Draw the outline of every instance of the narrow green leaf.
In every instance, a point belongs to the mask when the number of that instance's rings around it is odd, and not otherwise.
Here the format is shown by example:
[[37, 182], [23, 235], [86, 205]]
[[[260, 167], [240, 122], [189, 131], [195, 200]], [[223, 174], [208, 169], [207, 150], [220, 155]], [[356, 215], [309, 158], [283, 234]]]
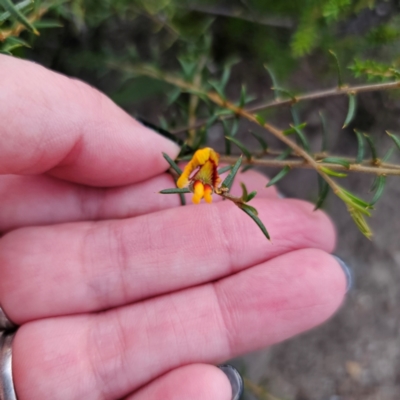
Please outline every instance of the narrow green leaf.
[[237, 134], [239, 126], [239, 119], [237, 118], [236, 117], [233, 121], [231, 128], [231, 131], [229, 136], [233, 137], [234, 136]]
[[301, 143], [301, 144], [305, 151], [310, 152], [310, 146], [308, 141], [301, 129], [297, 126], [292, 126], [292, 127], [295, 131]]
[[182, 206], [186, 205], [186, 201], [185, 197], [183, 193], [179, 193], [180, 201]]
[[346, 193], [343, 189], [336, 192], [337, 196], [343, 200], [348, 206], [358, 210], [359, 211], [363, 214], [369, 216], [371, 216], [371, 212], [367, 211], [373, 207], [368, 203], [367, 202], [365, 206], [359, 203], [366, 203], [361, 199], [360, 199], [353, 195], [352, 196], [348, 196], [348, 192]]
[[181, 94], [182, 93], [180, 88], [175, 88], [168, 94], [167, 101], [167, 105], [169, 106], [173, 104], [178, 99]]
[[318, 175], [319, 191], [318, 197], [316, 203], [314, 210], [315, 211], [321, 208], [322, 208], [323, 205], [328, 195], [330, 190], [330, 186], [329, 185], [322, 177]]
[[354, 195], [350, 192], [341, 187], [340, 190], [345, 197], [349, 199], [354, 203], [360, 206], [361, 207], [371, 209], [373, 208], [369, 203]]
[[207, 142], [207, 138], [208, 130], [204, 128], [203, 128], [199, 131], [201, 132], [197, 135], [195, 143], [193, 144], [193, 148], [194, 150], [198, 150], [201, 147]]
[[7, 55], [12, 56], [12, 53], [8, 51], [2, 50], [0, 50], [0, 54], [4, 54]]
[[261, 230], [267, 239], [270, 240], [270, 236], [267, 230], [262, 222], [254, 211], [256, 211], [254, 208], [246, 204], [242, 204], [244, 205], [240, 205], [239, 208], [244, 211], [247, 215], [251, 217]]
[[178, 58], [178, 60], [181, 65], [183, 72], [183, 73], [185, 80], [190, 81], [192, 80], [196, 70], [197, 64], [197, 62], [193, 61], [186, 60], [182, 58]]
[[376, 204], [378, 200], [379, 200], [383, 193], [386, 182], [386, 176], [380, 175], [381, 176], [377, 177], [376, 191], [374, 196], [370, 203], [372, 205]]
[[267, 152], [268, 148], [268, 144], [267, 143], [262, 136], [252, 131], [250, 133], [255, 137], [260, 144], [262, 148], [263, 152]]
[[297, 100], [295, 94], [290, 91], [286, 89], [279, 87], [272, 87], [271, 89], [278, 92], [285, 94], [288, 97], [295, 103]]
[[[271, 68], [270, 68], [265, 64], [264, 63], [264, 67], [268, 73], [271, 79], [272, 83], [272, 87], [279, 87], [279, 85], [275, 75]], [[279, 96], [278, 97], [277, 92], [274, 91], [274, 94], [275, 100], [278, 100]]]
[[169, 189], [165, 189], [160, 191], [159, 193], [164, 194], [181, 194], [190, 193], [190, 190], [187, 188], [171, 188]]
[[347, 161], [347, 160], [337, 157], [328, 157], [321, 160], [321, 162], [325, 163], [336, 164], [344, 166], [346, 168], [350, 168], [350, 162]]
[[226, 172], [231, 170], [233, 168], [231, 167], [233, 166], [230, 165], [226, 166], [222, 168], [221, 167], [218, 171], [218, 174], [221, 175]]
[[182, 170], [179, 167], [166, 153], [162, 153], [164, 157], [174, 171], [180, 176], [182, 174]]
[[343, 129], [348, 126], [353, 119], [355, 114], [356, 108], [356, 95], [354, 94], [350, 94], [348, 95], [349, 101], [348, 112], [343, 126], [342, 129]]
[[325, 167], [320, 167], [320, 170], [326, 174], [332, 176], [342, 178], [347, 177], [347, 174], [332, 170], [332, 169]]
[[225, 89], [226, 86], [231, 74], [231, 68], [230, 66], [226, 66], [224, 69], [221, 80], [220, 85], [222, 89]]
[[374, 163], [378, 161], [377, 151], [374, 143], [372, 139], [369, 134], [364, 134], [364, 136], [370, 148], [372, 159]]
[[[25, 9], [29, 9], [33, 7], [33, 0], [26, 0], [16, 4], [15, 3], [15, 8], [20, 11], [24, 10]], [[7, 11], [5, 12], [0, 14], [0, 23], [3, 22], [8, 19], [11, 15], [11, 13]]]
[[276, 156], [276, 160], [284, 160], [288, 158], [291, 154], [293, 150], [291, 148], [287, 148], [286, 150], [281, 153], [283, 154], [280, 154], [277, 158]]
[[354, 130], [355, 133], [357, 137], [358, 147], [357, 155], [356, 159], [356, 163], [359, 164], [363, 161], [365, 153], [365, 145], [364, 138], [361, 132]]
[[261, 116], [258, 114], [256, 114], [255, 117], [258, 123], [262, 126], [266, 125], [265, 124], [265, 119]]
[[210, 80], [209, 83], [212, 87], [222, 99], [226, 100], [226, 95], [225, 97], [224, 89], [219, 82], [216, 82], [212, 80]]
[[395, 150], [395, 146], [392, 146], [387, 152], [383, 158], [382, 157], [382, 162], [385, 163], [389, 161], [393, 154]]
[[321, 118], [322, 130], [322, 138], [321, 151], [324, 152], [327, 150], [328, 146], [328, 131], [326, 118], [324, 113], [323, 112], [319, 112], [320, 120]]
[[227, 156], [231, 155], [231, 142], [225, 138], [231, 136], [231, 130], [230, 130], [228, 125], [228, 121], [227, 121], [223, 119], [222, 122], [223, 127], [224, 131], [225, 141], [225, 152]]
[[397, 136], [388, 132], [387, 130], [386, 132], [389, 136], [394, 142], [395, 144], [398, 148], [400, 151], [400, 138]]
[[369, 239], [372, 237], [372, 232], [367, 223], [363, 215], [357, 210], [355, 210], [351, 208], [349, 208], [349, 212], [353, 220], [356, 224], [360, 231]]
[[26, 17], [22, 13], [11, 0], [0, 0], [0, 3], [7, 12], [8, 12], [29, 31], [35, 34], [35, 35], [39, 35], [39, 33], [37, 30]]
[[224, 138], [232, 142], [237, 146], [239, 147], [239, 148], [250, 162], [250, 159], [251, 161], [252, 155], [249, 149], [247, 149], [247, 147], [238, 140], [232, 137], [226, 136]]
[[275, 184], [281, 180], [289, 173], [291, 169], [290, 166], [286, 165], [274, 178], [272, 178], [266, 186], [267, 187], [269, 187]]
[[234, 179], [241, 165], [243, 156], [240, 156], [238, 160], [237, 160], [235, 164], [232, 168], [230, 174], [226, 177], [221, 186], [229, 189], [230, 190], [232, 186]]
[[36, 21], [32, 23], [33, 26], [38, 29], [44, 29], [57, 28], [61, 28], [65, 26], [60, 22], [56, 20], [46, 19], [44, 20]]
[[246, 103], [246, 86], [244, 85], [242, 85], [241, 90], [239, 105], [239, 108], [243, 108]]
[[338, 86], [340, 89], [343, 85], [342, 73], [341, 70], [338, 58], [335, 52], [331, 50], [329, 50], [330, 55], [331, 54], [335, 61], [335, 64], [337, 69], [338, 79]]
[[252, 200], [257, 194], [257, 191], [253, 191], [247, 195], [247, 199], [246, 202], [248, 202]]
[[241, 197], [244, 202], [247, 202], [248, 192], [245, 184], [241, 182], [240, 184], [242, 189], [242, 195]]
[[[296, 132], [295, 126], [291, 125], [291, 128], [284, 130], [283, 133], [286, 136], [297, 133]], [[307, 123], [302, 123], [297, 125], [296, 124], [296, 128], [301, 130], [302, 129], [306, 127]]]
[[8, 37], [3, 45], [2, 50], [5, 51], [10, 52], [16, 49], [21, 47], [25, 47], [30, 48], [31, 46], [25, 41], [19, 38], [15, 37]]

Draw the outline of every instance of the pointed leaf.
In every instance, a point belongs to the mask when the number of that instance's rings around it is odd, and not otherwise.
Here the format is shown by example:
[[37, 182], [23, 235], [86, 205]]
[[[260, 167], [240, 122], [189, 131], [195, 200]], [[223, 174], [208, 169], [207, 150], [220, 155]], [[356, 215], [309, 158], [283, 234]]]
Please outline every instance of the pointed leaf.
[[225, 97], [224, 89], [219, 82], [216, 82], [212, 80], [210, 80], [209, 83], [212, 87], [222, 99], [226, 100], [226, 95]]
[[232, 168], [230, 174], [226, 177], [221, 186], [229, 189], [230, 190], [232, 186], [234, 179], [241, 165], [242, 161], [242, 156], [240, 156], [238, 160], [237, 160], [235, 164]]
[[321, 162], [326, 163], [342, 165], [344, 167], [348, 169], [350, 168], [350, 162], [344, 159], [337, 157], [328, 157], [323, 159], [322, 158]]
[[242, 190], [242, 195], [241, 197], [244, 202], [247, 202], [248, 192], [246, 186], [243, 182], [240, 183]]
[[365, 146], [363, 134], [356, 130], [354, 130], [355, 133], [357, 137], [358, 147], [356, 162], [358, 164], [362, 163], [365, 153]]
[[327, 150], [328, 146], [328, 134], [327, 123], [326, 118], [323, 112], [319, 112], [320, 120], [321, 118], [322, 130], [322, 138], [321, 151], [324, 152]]
[[369, 239], [372, 237], [372, 232], [367, 223], [364, 216], [357, 210], [355, 210], [351, 208], [349, 208], [349, 212], [353, 220], [356, 224], [360, 231]]
[[239, 208], [244, 211], [247, 215], [251, 217], [261, 230], [268, 240], [270, 240], [270, 236], [267, 230], [262, 222], [254, 211], [255, 209], [252, 207], [246, 204], [242, 204], [244, 205], [240, 205]]
[[246, 103], [246, 86], [244, 85], [242, 85], [241, 90], [239, 105], [239, 108], [243, 108]]
[[338, 58], [336, 54], [336, 53], [331, 50], [329, 50], [330, 55], [331, 54], [335, 61], [336, 69], [337, 67], [338, 81], [338, 86], [340, 89], [343, 85], [342, 73], [341, 70]]
[[364, 134], [364, 136], [370, 148], [372, 159], [375, 164], [378, 160], [377, 151], [374, 143], [372, 139], [369, 134]]
[[226, 66], [224, 69], [220, 84], [220, 87], [223, 89], [225, 89], [226, 86], [231, 74], [231, 68], [230, 66]]
[[[272, 82], [272, 86], [275, 87], [279, 87], [279, 85], [275, 75], [271, 68], [270, 68], [265, 64], [264, 63], [264, 67], [267, 71], [270, 77]], [[275, 100], [278, 100], [278, 97], [277, 92], [274, 91], [274, 94]]]
[[268, 144], [267, 143], [262, 136], [257, 133], [251, 131], [250, 133], [257, 139], [260, 144], [262, 148], [263, 152], [267, 152], [268, 148]]
[[342, 178], [347, 177], [347, 174], [345, 173], [338, 172], [326, 167], [320, 167], [320, 170], [326, 174], [332, 176]]
[[280, 154], [277, 158], [276, 156], [276, 160], [284, 160], [288, 158], [291, 154], [293, 150], [291, 148], [287, 148], [286, 150], [281, 153], [283, 154]]
[[167, 101], [167, 105], [169, 106], [173, 104], [178, 99], [181, 94], [181, 89], [179, 88], [175, 88], [168, 94]]
[[39, 35], [39, 33], [32, 24], [16, 6], [11, 0], [0, 0], [0, 5], [8, 12], [29, 31], [35, 34], [35, 35]]
[[46, 19], [44, 20], [36, 21], [31, 24], [37, 29], [42, 29], [57, 28], [61, 28], [65, 26], [60, 22], [56, 20]]
[[247, 195], [247, 199], [246, 202], [248, 202], [252, 200], [257, 194], [257, 191], [253, 191]]
[[310, 146], [308, 141], [301, 129], [297, 126], [292, 126], [292, 127], [295, 131], [301, 143], [301, 144], [305, 151], [309, 153], [310, 151]]
[[382, 157], [382, 162], [385, 163], [389, 161], [393, 154], [395, 150], [395, 146], [392, 146], [387, 152], [383, 158]]
[[174, 171], [180, 176], [182, 174], [182, 170], [179, 167], [166, 153], [162, 153], [164, 157]]
[[252, 155], [249, 149], [248, 149], [238, 140], [232, 137], [227, 136], [224, 138], [232, 142], [237, 146], [238, 146], [243, 153], [249, 161], [251, 160], [252, 156]]
[[[15, 3], [15, 8], [20, 11], [25, 10], [23, 9], [28, 9], [32, 8], [33, 4], [33, 0], [26, 0], [16, 4]], [[0, 14], [0, 23], [5, 21], [6, 20], [11, 16], [10, 12], [6, 11], [6, 12]]]
[[353, 202], [361, 207], [371, 209], [373, 208], [369, 203], [358, 197], [354, 195], [350, 192], [342, 188], [340, 188], [340, 190], [344, 196], [351, 200]]
[[[291, 128], [284, 130], [283, 133], [286, 136], [297, 133], [296, 132], [295, 126], [291, 125]], [[306, 127], [307, 123], [302, 123], [297, 125], [296, 124], [296, 128], [301, 130], [302, 129]]]
[[297, 100], [296, 97], [293, 93], [286, 89], [279, 87], [272, 87], [271, 89], [277, 92], [283, 93], [284, 94], [292, 100], [294, 104]]
[[355, 114], [356, 108], [356, 95], [354, 94], [350, 94], [348, 95], [349, 101], [348, 112], [343, 126], [342, 129], [343, 129], [348, 126], [353, 119]]
[[190, 193], [190, 190], [187, 188], [171, 188], [169, 189], [165, 189], [160, 191], [159, 193], [164, 194], [181, 194]]
[[400, 151], [400, 138], [397, 136], [388, 132], [387, 130], [386, 132], [394, 142]]
[[265, 124], [265, 119], [261, 116], [259, 114], [255, 114], [255, 117], [258, 123], [262, 126], [266, 125]]
[[285, 177], [290, 171], [291, 170], [290, 166], [286, 165], [275, 177], [271, 179], [271, 181], [265, 186], [268, 187], [269, 187], [275, 184]]
[[[353, 208], [359, 211], [363, 214], [369, 216], [371, 216], [371, 214], [368, 210], [372, 208], [372, 207], [369, 203], [365, 203], [362, 199], [360, 199], [348, 192], [343, 189], [336, 192], [336, 195], [344, 201], [348, 206]], [[351, 196], [348, 195], [350, 194]]]
[[232, 168], [232, 166], [230, 165], [223, 167], [218, 170], [218, 175], [221, 175], [226, 172], [231, 170]]
[[374, 196], [370, 203], [372, 205], [376, 204], [378, 200], [379, 200], [383, 193], [386, 182], [386, 176], [380, 175], [377, 179], [376, 191]]
[[330, 187], [328, 183], [320, 176], [318, 176], [319, 189], [319, 193], [314, 210], [315, 211], [321, 208], [322, 208], [323, 205], [329, 193], [330, 189]]

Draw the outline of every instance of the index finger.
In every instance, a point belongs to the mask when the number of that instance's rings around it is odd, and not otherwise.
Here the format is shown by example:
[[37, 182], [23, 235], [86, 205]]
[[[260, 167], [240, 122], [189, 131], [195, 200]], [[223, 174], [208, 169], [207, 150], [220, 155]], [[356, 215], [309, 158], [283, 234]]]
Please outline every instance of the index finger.
[[147, 128], [131, 117], [100, 92], [84, 83], [50, 71], [39, 65], [0, 54], [0, 88], [0, 119], [2, 123], [0, 127], [0, 137], [2, 145], [2, 159], [0, 165], [0, 174], [39, 174], [47, 172], [54, 176], [75, 182], [97, 186], [109, 186], [122, 185], [141, 181], [165, 171], [169, 167], [161, 153], [165, 152], [172, 157], [176, 156], [179, 150], [177, 145]]

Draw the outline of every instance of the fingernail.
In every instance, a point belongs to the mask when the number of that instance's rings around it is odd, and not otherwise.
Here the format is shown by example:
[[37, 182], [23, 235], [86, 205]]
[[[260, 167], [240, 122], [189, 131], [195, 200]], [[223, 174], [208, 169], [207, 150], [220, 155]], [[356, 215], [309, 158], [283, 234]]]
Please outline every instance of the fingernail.
[[219, 365], [218, 368], [222, 370], [228, 378], [232, 388], [232, 400], [239, 400], [243, 392], [243, 380], [241, 376], [237, 370], [232, 366], [227, 364], [225, 365]]
[[337, 256], [333, 255], [333, 257], [337, 260], [345, 274], [347, 282], [346, 292], [348, 292], [353, 286], [353, 276], [352, 271], [348, 265], [340, 258]]

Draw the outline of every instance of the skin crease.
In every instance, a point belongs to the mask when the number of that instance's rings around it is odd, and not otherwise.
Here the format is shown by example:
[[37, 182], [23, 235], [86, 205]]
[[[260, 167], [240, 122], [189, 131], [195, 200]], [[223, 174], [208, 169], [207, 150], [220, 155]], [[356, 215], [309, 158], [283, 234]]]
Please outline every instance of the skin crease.
[[0, 108], [2, 157], [0, 161], [0, 229], [4, 234], [0, 240], [0, 304], [10, 318], [20, 325], [13, 343], [13, 374], [18, 400], [55, 399], [158, 399], [161, 392], [167, 400], [186, 398], [229, 399], [228, 380], [214, 365], [235, 356], [279, 342], [316, 326], [330, 317], [342, 304], [346, 286], [345, 276], [336, 260], [329, 254], [335, 247], [335, 230], [327, 216], [302, 200], [278, 199], [275, 189], [264, 189], [267, 179], [253, 170], [239, 176], [233, 190], [240, 195], [239, 181], [260, 193], [252, 202], [271, 234], [272, 241], [268, 242], [254, 223], [231, 203], [213, 196], [213, 203], [179, 207], [178, 196], [158, 195], [159, 190], [172, 187], [172, 179], [166, 172], [168, 166], [160, 153], [165, 152], [174, 159], [179, 151], [176, 145], [141, 125], [100, 93], [83, 83], [49, 71], [35, 64], [0, 55]]

